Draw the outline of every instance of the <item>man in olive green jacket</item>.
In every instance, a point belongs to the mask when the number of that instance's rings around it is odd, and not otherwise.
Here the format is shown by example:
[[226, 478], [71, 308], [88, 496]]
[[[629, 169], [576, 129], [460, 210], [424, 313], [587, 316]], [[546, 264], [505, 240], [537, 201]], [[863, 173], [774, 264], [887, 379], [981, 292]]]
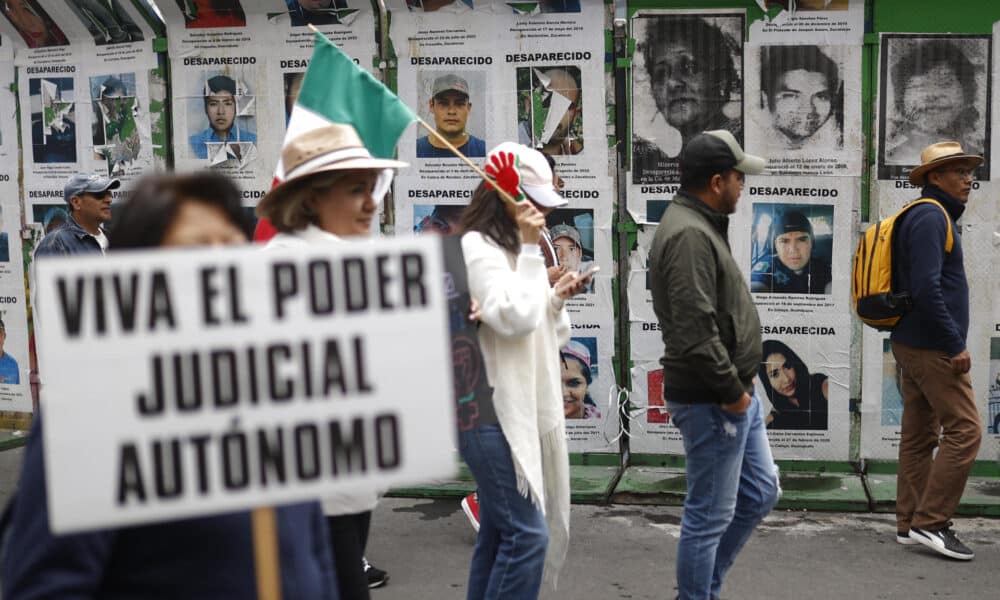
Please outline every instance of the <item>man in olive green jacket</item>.
[[761, 359], [760, 321], [745, 279], [731, 254], [728, 242], [728, 215], [734, 212], [747, 174], [763, 173], [764, 159], [745, 153], [730, 132], [718, 129], [693, 137], [680, 153], [681, 188], [664, 215], [655, 234], [649, 258], [650, 279], [654, 306], [664, 339], [663, 388], [668, 411], [681, 432], [685, 446], [687, 487], [676, 568], [678, 593], [681, 600], [718, 600], [724, 576], [761, 519], [770, 512], [780, 493], [777, 472], [766, 437], [763, 408], [753, 389], [753, 379]]

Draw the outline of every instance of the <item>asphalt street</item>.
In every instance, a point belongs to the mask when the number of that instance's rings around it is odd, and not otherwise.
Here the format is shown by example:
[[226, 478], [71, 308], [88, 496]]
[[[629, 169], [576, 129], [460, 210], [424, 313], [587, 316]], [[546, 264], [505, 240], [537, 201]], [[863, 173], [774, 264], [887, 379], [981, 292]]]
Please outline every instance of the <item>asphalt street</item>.
[[[738, 558], [723, 589], [722, 600], [807, 599], [811, 600], [954, 599], [1000, 598], [1000, 519], [960, 518], [955, 521], [955, 531], [978, 555], [969, 563], [945, 559], [920, 546], [906, 547], [896, 544], [894, 518], [887, 514], [778, 511], [767, 518]], [[622, 505], [602, 506], [573, 505], [570, 551], [556, 591], [545, 591], [541, 598], [570, 600], [674, 599], [674, 569], [681, 511], [679, 507]], [[390, 573], [389, 585], [373, 591], [372, 600], [419, 600], [464, 598], [468, 568], [475, 535], [457, 501], [399, 498], [384, 498], [376, 510], [368, 551], [369, 560]]]
[[[945, 559], [919, 546], [904, 547], [895, 543], [893, 516], [886, 514], [777, 511], [767, 518], [741, 554], [728, 578], [722, 600], [773, 600], [777, 599], [854, 600], [994, 599], [1000, 596], [1000, 519], [959, 518], [954, 521], [959, 537], [977, 553], [976, 559], [968, 563]], [[541, 598], [565, 600], [672, 599], [675, 595], [673, 566], [676, 554], [681, 511], [679, 507], [639, 505], [572, 506], [570, 551], [556, 591], [546, 590]], [[367, 555], [371, 562], [391, 573], [388, 585], [372, 591], [372, 600], [437, 600], [465, 598], [467, 572], [475, 535], [456, 499], [383, 498], [375, 512]], [[16, 484], [23, 450], [0, 451], [0, 498], [4, 503]]]

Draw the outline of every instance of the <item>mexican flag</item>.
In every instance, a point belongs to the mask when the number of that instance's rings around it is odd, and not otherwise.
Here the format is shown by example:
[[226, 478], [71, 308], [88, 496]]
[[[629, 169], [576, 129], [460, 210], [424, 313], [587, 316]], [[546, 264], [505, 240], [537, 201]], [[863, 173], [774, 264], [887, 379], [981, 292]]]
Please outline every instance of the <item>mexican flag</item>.
[[[288, 123], [284, 143], [308, 131], [334, 123], [345, 123], [353, 126], [370, 153], [377, 158], [394, 158], [396, 143], [408, 125], [418, 119], [417, 115], [383, 84], [357, 64], [321, 33], [316, 33], [313, 53]], [[274, 235], [274, 231], [268, 222], [265, 227], [259, 223], [253, 239], [263, 241]], [[272, 185], [278, 185], [284, 178], [284, 169], [279, 157]], [[386, 192], [390, 181], [385, 181], [385, 190], [375, 190], [378, 198]]]

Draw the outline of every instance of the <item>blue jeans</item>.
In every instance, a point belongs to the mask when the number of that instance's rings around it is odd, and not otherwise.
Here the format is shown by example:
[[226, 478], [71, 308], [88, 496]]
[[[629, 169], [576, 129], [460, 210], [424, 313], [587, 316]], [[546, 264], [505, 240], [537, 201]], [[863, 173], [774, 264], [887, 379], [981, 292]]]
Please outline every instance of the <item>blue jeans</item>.
[[499, 425], [484, 425], [459, 433], [460, 451], [478, 486], [480, 509], [480, 527], [472, 559], [468, 584], [467, 600], [527, 600], [537, 598], [540, 591], [544, 563], [548, 542], [548, 530], [542, 511], [518, 492], [515, 471], [509, 446]]
[[715, 600], [719, 598], [724, 577], [756, 526], [772, 509], [780, 495], [777, 467], [774, 462], [766, 435], [762, 405], [755, 394], [746, 413], [738, 415], [723, 411], [718, 404], [693, 404], [667, 403], [671, 418], [682, 434], [686, 457], [687, 492], [682, 519], [676, 569], [677, 584], [680, 600]]

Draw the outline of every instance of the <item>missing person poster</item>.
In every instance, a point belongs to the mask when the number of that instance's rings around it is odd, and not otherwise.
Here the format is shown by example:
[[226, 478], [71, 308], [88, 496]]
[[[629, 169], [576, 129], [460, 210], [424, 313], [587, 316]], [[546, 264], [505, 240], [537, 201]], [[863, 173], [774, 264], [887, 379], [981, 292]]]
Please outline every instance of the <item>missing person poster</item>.
[[629, 433], [631, 451], [638, 453], [661, 454], [684, 454], [683, 440], [679, 429], [673, 425], [663, 397], [663, 388], [664, 382], [662, 366], [657, 362], [636, 364], [631, 370], [632, 388], [630, 399], [632, 405]]
[[[994, 437], [1000, 436], [1000, 334], [990, 338], [989, 369], [988, 385], [986, 386], [985, 395], [987, 407], [986, 433]], [[996, 325], [994, 334], [1000, 333], [1000, 326]]]
[[[820, 326], [800, 317], [769, 323], [762, 318], [762, 359], [757, 375], [756, 393], [762, 404], [771, 447], [777, 459], [844, 460], [849, 456], [850, 415], [849, 411], [850, 319], [843, 317], [830, 317]], [[658, 362], [638, 364], [632, 370], [632, 403], [634, 408], [630, 429], [631, 447], [634, 452], [657, 453], [684, 453], [680, 432], [672, 425], [663, 398], [663, 371]]]
[[726, 129], [742, 144], [744, 139], [744, 71], [743, 67], [745, 19], [745, 11], [721, 10], [697, 11], [641, 10], [631, 18], [631, 35], [635, 42], [632, 70], [630, 129], [632, 133], [628, 181], [628, 208], [636, 222], [653, 222], [647, 215], [647, 201], [668, 201], [676, 191], [679, 180], [678, 154], [687, 140], [705, 130]]
[[28, 376], [30, 369], [24, 271], [20, 230], [20, 196], [18, 182], [18, 149], [14, 94], [12, 87], [15, 71], [11, 45], [0, 42], [0, 106], [6, 114], [0, 114], [0, 412], [32, 412], [32, 404]]
[[[278, 119], [258, 119], [258, 115], [279, 114], [278, 106], [271, 107], [278, 95], [268, 83], [267, 74], [273, 52], [266, 51], [275, 40], [266, 18], [265, 7], [272, 3], [261, 0], [178, 0], [160, 5], [167, 28], [172, 75], [173, 150], [175, 165], [182, 169], [213, 168], [235, 179], [246, 194], [263, 193], [270, 185], [284, 123]], [[270, 161], [264, 160], [265, 155], [276, 157]], [[252, 198], [247, 198], [249, 206], [255, 204]]]
[[[127, 2], [93, 2], [89, 0], [16, 0], [25, 6], [5, 16], [22, 35], [12, 38], [18, 72], [26, 220], [41, 222], [40, 214], [53, 206], [65, 205], [61, 188], [68, 177], [79, 172], [97, 173], [121, 179], [123, 186], [115, 192], [116, 198], [126, 193], [140, 176], [153, 168], [154, 152], [150, 114], [155, 105], [151, 97], [149, 74], [157, 65], [152, 46], [153, 31], [135, 6]], [[41, 23], [50, 23], [43, 35], [34, 33], [32, 19], [20, 19], [15, 15], [26, 16], [22, 10], [35, 12]], [[0, 19], [0, 36], [3, 32], [4, 20]]]
[[851, 178], [801, 177], [758, 177], [749, 177], [730, 226], [730, 241], [736, 262], [749, 273], [748, 283], [762, 318], [766, 315], [827, 314], [846, 314], [849, 308], [851, 262], [854, 250], [853, 233], [856, 221], [858, 180]]
[[901, 370], [893, 355], [888, 332], [884, 333], [865, 327], [863, 331], [863, 347], [861, 421], [862, 425], [861, 438], [861, 456], [865, 458], [896, 460], [898, 456], [898, 450], [902, 420]]
[[862, 167], [861, 98], [861, 46], [800, 44], [796, 45], [750, 45], [747, 49], [747, 113], [746, 146], [748, 151], [766, 158], [769, 174], [844, 176], [860, 176]]
[[[465, 4], [459, 1], [433, 11], [393, 1], [391, 37], [398, 56], [398, 94], [440, 135], [480, 166], [488, 150], [504, 141], [515, 141], [536, 148], [554, 159], [556, 172], [570, 188], [586, 190], [584, 207], [598, 205], [602, 195], [610, 193], [604, 75], [604, 10], [598, 3], [585, 3], [575, 11], [524, 10], [501, 3]], [[403, 135], [399, 143], [400, 158], [411, 162], [419, 178], [436, 186], [476, 187], [478, 178], [434, 135], [420, 127]], [[610, 227], [609, 213], [600, 227]], [[573, 40], [573, 50], [567, 50], [566, 40]]]
[[[45, 455], [51, 527], [57, 533], [197, 516], [315, 498], [329, 492], [379, 488], [454, 475], [455, 413], [441, 243], [428, 237], [377, 241], [335, 253], [323, 247], [264, 253], [253, 248], [118, 253], [104, 257], [39, 260], [37, 268], [40, 297], [52, 299], [39, 307], [44, 326], [39, 346], [42, 370], [64, 374], [46, 383]], [[399, 342], [404, 332], [408, 339], [420, 341], [420, 353]]]
[[987, 162], [975, 171], [978, 180], [990, 180], [990, 163], [992, 70], [990, 65], [992, 39], [990, 35], [971, 35], [881, 34], [880, 45], [877, 166], [879, 180], [905, 180], [909, 172], [921, 163], [920, 156], [922, 150], [931, 144], [946, 140], [958, 141], [965, 152], [984, 156]]
[[[5, 39], [9, 40], [21, 50], [27, 51], [20, 58], [68, 58], [71, 54], [69, 37], [64, 31], [69, 10], [65, 5], [60, 6], [55, 2], [49, 2], [47, 6], [42, 6], [41, 0], [14, 0], [4, 3], [0, 23], [0, 32]], [[52, 13], [54, 7], [58, 12]], [[62, 21], [61, 25], [56, 21]]]
[[307, 25], [312, 24], [363, 67], [373, 71], [377, 55], [374, 12], [368, 0], [235, 0], [224, 2], [202, 2], [198, 0], [181, 0], [161, 6], [169, 34], [174, 96], [172, 100], [175, 164], [186, 169], [212, 168], [236, 179], [244, 191], [244, 205], [253, 207], [270, 187], [290, 115], [312, 54], [314, 34]]
[[852, 325], [849, 317], [842, 315], [827, 315], [820, 319], [801, 316], [774, 318], [762, 314], [762, 359], [757, 375], [756, 393], [765, 404], [765, 419], [770, 443], [776, 459], [845, 460], [849, 457], [850, 417], [850, 366]]
[[629, 257], [628, 298], [630, 329], [629, 344], [631, 360], [635, 363], [658, 361], [663, 353], [663, 343], [661, 329], [652, 308], [652, 300], [648, 267], [648, 253], [657, 225], [639, 225], [636, 237], [636, 245]]
[[750, 40], [755, 43], [784, 43], [795, 42], [845, 44], [862, 44], [865, 30], [865, 0], [757, 0], [757, 4], [766, 12], [765, 18], [750, 23]]

